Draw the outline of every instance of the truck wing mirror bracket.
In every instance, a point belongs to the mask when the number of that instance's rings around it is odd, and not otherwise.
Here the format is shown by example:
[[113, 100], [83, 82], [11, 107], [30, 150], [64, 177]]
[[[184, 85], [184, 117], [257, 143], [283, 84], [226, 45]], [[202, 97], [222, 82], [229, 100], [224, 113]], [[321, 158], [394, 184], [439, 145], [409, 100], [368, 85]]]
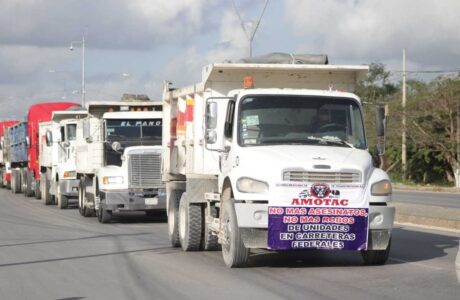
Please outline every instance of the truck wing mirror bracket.
[[376, 107], [376, 125], [377, 137], [378, 141], [377, 148], [378, 153], [381, 157], [385, 152], [386, 136], [386, 122], [387, 118], [386, 107], [380, 105]]

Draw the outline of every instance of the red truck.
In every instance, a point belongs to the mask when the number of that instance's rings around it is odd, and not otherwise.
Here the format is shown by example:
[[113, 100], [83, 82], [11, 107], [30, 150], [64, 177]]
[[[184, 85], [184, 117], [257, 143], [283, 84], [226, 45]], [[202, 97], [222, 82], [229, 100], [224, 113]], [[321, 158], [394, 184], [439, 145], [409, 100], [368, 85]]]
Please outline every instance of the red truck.
[[49, 103], [41, 103], [30, 106], [27, 117], [27, 121], [8, 127], [8, 134], [9, 143], [8, 156], [12, 169], [11, 176], [11, 188], [13, 193], [23, 192], [28, 197], [34, 196], [40, 200], [40, 166], [38, 161], [39, 153], [39, 122], [51, 121], [52, 111], [64, 110], [74, 106], [79, 106], [79, 104], [68, 102], [51, 102]]
[[0, 178], [0, 187], [4, 187], [8, 188], [10, 187], [11, 173], [10, 165], [8, 159], [7, 160], [8, 155], [7, 146], [8, 142], [7, 135], [7, 128], [18, 123], [18, 120], [5, 120], [0, 122]]

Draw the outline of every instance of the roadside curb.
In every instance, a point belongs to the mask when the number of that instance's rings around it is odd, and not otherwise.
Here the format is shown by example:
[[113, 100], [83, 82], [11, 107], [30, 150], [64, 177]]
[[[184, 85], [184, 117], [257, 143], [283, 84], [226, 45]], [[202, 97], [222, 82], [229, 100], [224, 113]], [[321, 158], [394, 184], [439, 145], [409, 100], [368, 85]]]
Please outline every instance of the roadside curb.
[[412, 186], [395, 183], [394, 185], [393, 183], [393, 190], [396, 191], [423, 191], [436, 192], [455, 193], [459, 193], [460, 195], [460, 188], [450, 187], [427, 186], [421, 186], [415, 185], [417, 186]]
[[460, 231], [460, 209], [425, 205], [401, 203], [399, 202], [393, 202], [393, 204], [396, 208], [395, 222], [402, 223], [408, 223], [418, 225], [427, 226], [450, 229], [451, 230]]

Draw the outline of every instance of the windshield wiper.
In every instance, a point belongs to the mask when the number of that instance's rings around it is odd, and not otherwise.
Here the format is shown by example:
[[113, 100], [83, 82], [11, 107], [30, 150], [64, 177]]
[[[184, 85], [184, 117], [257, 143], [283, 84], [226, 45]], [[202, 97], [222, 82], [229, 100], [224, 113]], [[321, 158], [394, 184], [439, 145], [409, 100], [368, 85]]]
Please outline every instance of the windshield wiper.
[[315, 140], [316, 140], [321, 143], [334, 144], [347, 146], [351, 148], [355, 148], [356, 147], [352, 144], [347, 142], [346, 141], [334, 136], [315, 137], [311, 136], [312, 137], [308, 137], [308, 139]]

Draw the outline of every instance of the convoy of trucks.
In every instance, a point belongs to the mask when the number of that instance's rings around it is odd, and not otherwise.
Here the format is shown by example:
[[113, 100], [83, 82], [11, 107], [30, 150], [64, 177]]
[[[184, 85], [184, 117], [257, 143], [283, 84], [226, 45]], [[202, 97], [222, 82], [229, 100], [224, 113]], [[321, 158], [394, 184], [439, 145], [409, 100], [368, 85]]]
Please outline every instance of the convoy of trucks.
[[[182, 88], [172, 88], [170, 83], [165, 80], [162, 102], [126, 97], [121, 101], [89, 102], [83, 109], [74, 103], [46, 103], [31, 105], [26, 122], [3, 122], [0, 158], [3, 185], [7, 185], [10, 171], [12, 192], [41, 198], [44, 204], [57, 204], [60, 209], [67, 208], [72, 199], [78, 200], [79, 213], [84, 217], [97, 216], [100, 223], [109, 223], [115, 213], [130, 211], [144, 211], [148, 214], [166, 211], [168, 219], [168, 235], [172, 246], [188, 251], [221, 249], [225, 264], [229, 267], [241, 267], [247, 264], [251, 249], [260, 248], [278, 251], [297, 250], [359, 250], [366, 264], [384, 264], [389, 256], [395, 210], [391, 205], [392, 186], [388, 174], [374, 165], [367, 145], [360, 99], [353, 92], [356, 85], [368, 72], [367, 66], [329, 66], [325, 57], [301, 57], [288, 62], [258, 60], [211, 64], [203, 68], [201, 82]], [[377, 115], [377, 136], [384, 137], [385, 113], [379, 108]]]
[[20, 122], [16, 120], [6, 120], [4, 121], [0, 121], [0, 187], [10, 188], [11, 172], [10, 165], [8, 159], [8, 149], [7, 128]]
[[180, 246], [186, 251], [215, 249], [221, 246], [224, 262], [229, 267], [246, 266], [251, 248], [263, 248], [274, 250], [360, 250], [366, 264], [384, 264], [388, 258], [395, 210], [389, 204], [392, 194], [390, 179], [384, 171], [373, 166], [372, 158], [367, 149], [360, 99], [352, 92], [356, 84], [368, 71], [367, 66], [337, 66], [321, 64], [223, 63], [209, 65], [203, 68], [201, 82], [184, 88], [171, 89], [169, 83], [165, 82], [163, 98], [163, 180], [166, 184], [169, 239], [173, 246]]
[[91, 102], [86, 105], [88, 115], [78, 121], [76, 135], [76, 172], [80, 183], [78, 191], [79, 209], [81, 215], [87, 217], [96, 214], [100, 223], [106, 223], [110, 221], [113, 213], [131, 211], [144, 211], [148, 214], [166, 210], [164, 185], [161, 180], [161, 168], [162, 118], [161, 103], [152, 101], [120, 101], [118, 102]]

